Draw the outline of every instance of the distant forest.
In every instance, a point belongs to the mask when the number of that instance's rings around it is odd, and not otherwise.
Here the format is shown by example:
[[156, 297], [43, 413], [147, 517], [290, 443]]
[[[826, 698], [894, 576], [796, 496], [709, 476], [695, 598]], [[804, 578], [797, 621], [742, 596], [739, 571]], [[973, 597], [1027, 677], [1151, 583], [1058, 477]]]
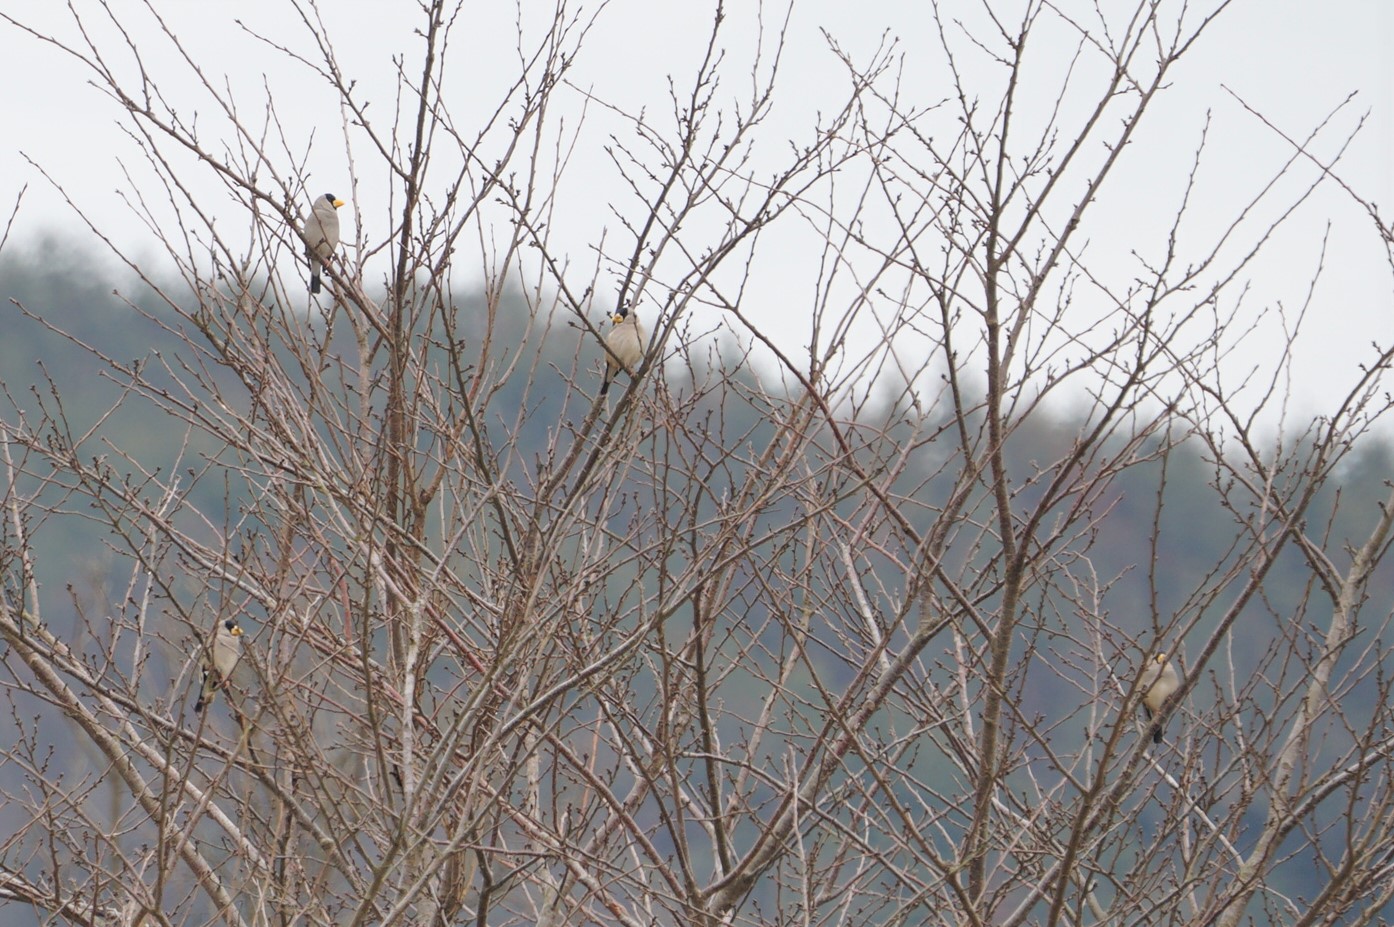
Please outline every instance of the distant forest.
[[[81, 246], [49, 239], [0, 258], [0, 287], [8, 317], [0, 353], [6, 427], [33, 426], [59, 406], [75, 453], [112, 468], [127, 482], [233, 457], [206, 433], [179, 427], [149, 389], [134, 398], [118, 369], [140, 370], [157, 386], [164, 365], [205, 378], [246, 410], [256, 403], [244, 381], [189, 350], [205, 336], [163, 303], [184, 284], [160, 277], [154, 290], [127, 274], [95, 273]], [[1234, 511], [1221, 487], [1232, 478], [1214, 466], [1201, 442], [1183, 440], [1150, 460], [1146, 444], [1126, 452], [1143, 459], [1118, 473], [1089, 504], [1092, 513], [1067, 546], [1071, 573], [1096, 577], [1093, 593], [1044, 585], [1024, 604], [1023, 629], [1013, 647], [1023, 665], [1071, 652], [1058, 639], [1090, 636], [1085, 629], [1100, 622], [1111, 628], [1111, 647], [1137, 661], [1153, 646], [1166, 645], [1186, 668], [1188, 640], [1154, 641], [1154, 628], [1171, 626], [1177, 613], [1193, 614], [1197, 642], [1208, 634], [1209, 620], [1232, 606], [1228, 590], [1210, 581], [1237, 564], [1236, 528], [1254, 513]], [[57, 477], [35, 490], [28, 515], [34, 562], [26, 568], [10, 557], [11, 579], [32, 568], [48, 628], [75, 647], [132, 594], [130, 552], [111, 535], [122, 526], [108, 520], [84, 490]], [[538, 339], [535, 362], [516, 364], [487, 399], [480, 428], [503, 432], [520, 422], [501, 480], [525, 487], [531, 479], [527, 449], [551, 447], [558, 430], [575, 426], [559, 397], [571, 388], [563, 372], [590, 383], [603, 361], [601, 349], [573, 326], [531, 318], [526, 300], [504, 294], [491, 337], [515, 351], [521, 338]], [[1208, 670], [1170, 720], [1169, 737], [1203, 753], [1217, 707], [1228, 700], [1229, 679], [1260, 675], [1291, 659], [1308, 660], [1321, 632], [1306, 610], [1321, 608], [1299, 550], [1288, 547], [1243, 609], [1224, 652], [1225, 679]], [[1367, 435], [1310, 504], [1306, 532], [1327, 539], [1329, 549], [1349, 548], [1368, 532], [1390, 487], [1390, 447], [1386, 440]], [[1024, 676], [1012, 696], [1022, 719], [1063, 752], [1084, 749], [1085, 728], [1073, 722], [1082, 695], [1067, 666]], [[188, 527], [211, 541], [225, 534], [250, 549], [261, 544], [243, 519], [254, 489], [233, 465], [215, 479], [189, 480], [185, 504], [214, 520]], [[1017, 426], [1006, 446], [1008, 468], [1023, 475], [1021, 501], [1042, 490], [1029, 476], [1068, 451], [1074, 436], [1089, 428], [1087, 419], [1038, 415]], [[930, 531], [955, 475], [910, 469], [897, 480], [913, 500], [919, 530]], [[720, 434], [737, 436], [745, 448], [779, 440], [777, 427], [751, 403], [722, 408]], [[798, 402], [785, 380], [762, 381], [760, 369], [744, 364], [702, 372], [772, 403]], [[1300, 851], [1280, 867], [1280, 892], [1297, 896], [1318, 892], [1321, 882], [1310, 851]], [[1239, 727], [1261, 737], [1282, 694], [1259, 687], [1245, 695]], [[1339, 692], [1345, 711], [1358, 716], [1376, 712], [1383, 688], [1367, 674]], [[771, 654], [769, 666], [745, 666], [750, 678], [726, 691], [728, 701], [758, 703], [780, 661]], [[472, 353], [470, 313], [483, 311], [486, 293], [449, 294], [460, 321], [452, 350]], [[908, 435], [939, 431], [938, 441], [953, 442], [953, 409], [926, 408]], [[855, 412], [846, 424], [905, 421], [909, 412], [873, 400]], [[853, 682], [853, 668], [828, 652], [811, 653], [825, 684]], [[926, 672], [952, 679], [958, 659], [948, 642], [925, 653]], [[671, 397], [691, 389], [693, 371], [677, 366], [650, 376]], [[1385, 562], [1370, 583], [1374, 615], [1388, 616], [1391, 566]], [[742, 620], [756, 627], [776, 620], [768, 599], [746, 597]], [[155, 586], [190, 592], [204, 581], [190, 564], [190, 575], [160, 575]], [[163, 680], [191, 684], [177, 651], [167, 651]], [[25, 775], [18, 765], [0, 765], [0, 789], [22, 791]], [[640, 702], [658, 697], [655, 680], [633, 679], [630, 697]], [[90, 760], [86, 775], [100, 775], [100, 761], [63, 753], [74, 774]], [[740, 738], [746, 726], [733, 718], [721, 724], [725, 738]], [[64, 726], [50, 706], [40, 728], [57, 734]], [[767, 521], [798, 516], [787, 505], [761, 516]], [[615, 487], [615, 498], [645, 491], [639, 483]], [[298, 307], [265, 325], [297, 324]], [[345, 338], [326, 347], [329, 354], [356, 350]], [[1143, 827], [1158, 827], [1157, 810], [1143, 810]], [[0, 816], [12, 828], [21, 826], [13, 808]], [[659, 595], [661, 581], [650, 573], [648, 594]], [[903, 587], [880, 590], [891, 601], [906, 591]], [[444, 693], [451, 675], [431, 675]], [[251, 625], [270, 620], [253, 606]], [[762, 649], [753, 646], [742, 659], [755, 660]], [[1257, 829], [1262, 809], [1251, 809]]]
[[[170, 427], [165, 415], [146, 405], [128, 404], [111, 413], [123, 385], [93, 363], [85, 344], [119, 362], [146, 366], [158, 354], [176, 360], [187, 348], [179, 322], [133, 276], [95, 273], [84, 248], [47, 238], [29, 250], [0, 258], [0, 286], [10, 318], [0, 348], [0, 370], [10, 419], [32, 407], [32, 394], [56, 388], [75, 431], [96, 427], [88, 439], [90, 448], [106, 444], [154, 469], [168, 467], [189, 436]], [[1186, 606], [1185, 593], [1227, 562], [1234, 519], [1215, 491], [1216, 474], [1201, 447], [1183, 442], [1167, 461], [1136, 466], [1121, 473], [1099, 506], [1103, 513], [1091, 526], [1087, 556], [1109, 591], [1100, 604], [1115, 622], [1143, 637], [1154, 615], [1168, 615]], [[1321, 491], [1308, 527], [1335, 541], [1349, 543], [1367, 533], [1393, 475], [1390, 440], [1372, 433]], [[540, 377], [581, 364], [598, 370], [604, 355], [571, 327], [528, 327], [529, 306], [516, 296], [506, 296], [499, 314], [505, 325], [498, 337], [506, 343], [528, 330], [538, 339]], [[1244, 624], [1246, 641], [1260, 644], [1236, 656], [1252, 660], [1286, 622], [1300, 620], [1294, 605], [1305, 597], [1303, 571], [1273, 570], [1263, 602], [1255, 601]], [[1013, 467], [1024, 471], [1060, 453], [1063, 442], [1085, 424], [1062, 417], [1030, 421], [1009, 443]], [[61, 549], [75, 579], [109, 557], [99, 534], [74, 523]], [[503, 422], [522, 404], [530, 369], [518, 369], [490, 400]], [[541, 413], [525, 418], [520, 443], [545, 448], [556, 422]], [[726, 422], [730, 434], [757, 435], [763, 423], [750, 416]], [[464, 315], [484, 304], [483, 293], [466, 293], [453, 300]], [[861, 415], [878, 422], [893, 416], [873, 398]], [[735, 371], [708, 374], [756, 380], [760, 373], [743, 363]], [[207, 486], [205, 503], [215, 508], [221, 504], [218, 487]], [[171, 279], [159, 283], [164, 292], [177, 293], [181, 284]], [[759, 387], [775, 394], [787, 388], [776, 380]], [[671, 388], [679, 388], [688, 372], [677, 370]], [[943, 410], [927, 409], [930, 420]], [[1379, 578], [1391, 578], [1386, 565]]]

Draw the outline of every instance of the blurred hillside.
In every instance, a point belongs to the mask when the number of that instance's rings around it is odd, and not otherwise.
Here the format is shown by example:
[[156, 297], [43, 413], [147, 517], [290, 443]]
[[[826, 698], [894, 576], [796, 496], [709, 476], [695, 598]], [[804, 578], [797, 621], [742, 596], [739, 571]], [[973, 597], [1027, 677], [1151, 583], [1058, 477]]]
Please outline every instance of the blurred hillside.
[[[203, 335], [183, 328], [160, 302], [181, 287], [177, 280], [146, 287], [132, 276], [95, 274], [79, 248], [49, 241], [0, 260], [0, 290], [8, 317], [0, 347], [1, 419], [11, 424], [62, 411], [64, 430], [80, 454], [98, 456], [133, 480], [195, 460], [217, 460], [226, 449], [209, 444], [206, 435], [175, 427], [155, 402], [129, 401], [119, 375], [93, 365], [93, 352], [145, 372], [204, 363], [188, 350]], [[1234, 566], [1234, 518], [1199, 445], [1184, 445], [1127, 469], [1097, 498], [1088, 500], [1087, 529], [1064, 548], [1096, 578], [1094, 589], [1043, 590], [1025, 607], [1029, 616], [1015, 646], [1020, 661], [1036, 660], [1041, 637], [1073, 633], [1083, 642], [1103, 617], [1129, 637], [1111, 644], [1140, 662], [1156, 628], [1178, 612], [1219, 613], [1232, 603], [1205, 599], [1192, 590], [1213, 588], [1208, 579]], [[51, 629], [75, 642], [82, 623], [119, 606], [131, 568], [108, 543], [110, 527], [82, 496], [30, 469], [43, 517], [29, 524], [44, 615]], [[524, 302], [504, 296], [501, 327], [488, 336], [510, 351], [521, 337], [545, 338], [538, 364], [519, 364], [489, 401], [490, 427], [519, 430], [519, 446], [545, 448], [552, 430], [565, 426], [568, 370], [585, 384], [601, 354], [576, 328], [550, 320], [527, 319]], [[1291, 546], [1235, 628], [1235, 645], [1227, 658], [1239, 676], [1262, 671], [1294, 649], [1301, 660], [1307, 620], [1298, 603], [1313, 601], [1298, 550]], [[1357, 539], [1368, 531], [1390, 476], [1391, 448], [1369, 437], [1311, 507], [1308, 531], [1334, 539]], [[1007, 446], [1010, 468], [1024, 476], [1065, 452], [1085, 422], [1037, 415], [1012, 434]], [[1071, 742], [1079, 732], [1054, 722], [1059, 706], [1074, 706], [1079, 697], [1065, 672], [1032, 675], [1019, 699], [1025, 713], [1041, 722], [1047, 738]], [[203, 513], [226, 512], [230, 524], [246, 489], [231, 468], [222, 478], [191, 481], [190, 500]], [[714, 448], [730, 435], [755, 446], [770, 439], [772, 427], [741, 404], [723, 413], [710, 434]], [[1226, 684], [1217, 678], [1201, 684], [1171, 726], [1171, 737], [1205, 737], [1207, 710]], [[954, 474], [910, 472], [900, 481], [921, 503], [921, 528], [928, 529]], [[484, 333], [473, 323], [486, 295], [471, 293], [457, 300], [456, 346], [477, 346]], [[1362, 701], [1377, 697], [1373, 678], [1343, 693], [1349, 710], [1363, 714]], [[236, 379], [214, 367], [205, 372], [237, 402], [252, 402]], [[1294, 894], [1308, 890], [1306, 858], [1297, 857], [1286, 868]], [[871, 404], [857, 415], [879, 422], [905, 417], [906, 413]], [[956, 659], [947, 645], [925, 659], [948, 676]], [[768, 605], [753, 593], [745, 601], [750, 624], [764, 622]], [[525, 486], [530, 478], [524, 461], [510, 457], [511, 478]], [[668, 374], [667, 389], [681, 395], [689, 373], [674, 370]], [[1369, 588], [1383, 597], [1391, 579], [1387, 565]], [[745, 368], [727, 373], [755, 390], [755, 374]], [[1255, 702], [1252, 725], [1263, 727], [1266, 706]], [[179, 654], [168, 655], [167, 679], [177, 674]], [[43, 725], [59, 739], [62, 723], [53, 717]], [[177, 587], [191, 579], [169, 575], [160, 581]], [[1166, 640], [1185, 664], [1185, 646]], [[4, 565], [10, 577], [21, 567], [12, 559]], [[1146, 459], [1148, 446], [1128, 452]], [[18, 780], [0, 783], [10, 789], [23, 788]], [[332, 349], [352, 352], [348, 342]], [[777, 511], [766, 518], [794, 517]]]
[[[46, 239], [17, 256], [14, 248], [0, 260], [0, 287], [7, 315], [6, 336], [0, 343], [0, 379], [7, 421], [33, 416], [39, 398], [60, 395], [70, 431], [87, 446], [104, 445], [119, 470], [124, 457], [153, 470], [166, 468], [191, 441], [197, 453], [214, 455], [221, 449], [197, 446], [204, 437], [170, 428], [166, 415], [143, 403], [122, 403], [123, 384], [108, 371], [97, 369], [87, 347], [157, 377], [160, 358], [177, 360], [201, 334], [174, 327], [158, 296], [132, 276], [91, 270], [100, 263], [71, 245]], [[1215, 474], [1194, 444], [1160, 462], [1142, 463], [1123, 472], [1107, 496], [1094, 504], [1099, 513], [1083, 546], [1108, 593], [1099, 606], [1142, 637], [1153, 615], [1166, 616], [1188, 605], [1186, 591], [1227, 562], [1226, 538], [1233, 523], [1214, 489]], [[1343, 467], [1316, 507], [1323, 535], [1348, 540], [1366, 532], [1392, 468], [1390, 443], [1371, 435]], [[517, 426], [541, 448], [563, 404], [560, 389], [527, 390], [529, 369], [518, 369], [491, 401], [498, 423]], [[525, 329], [545, 335], [539, 379], [575, 367], [581, 334], [573, 327], [526, 325], [526, 304], [507, 295], [499, 317], [512, 322], [492, 336], [511, 352]], [[1036, 415], [1014, 433], [1008, 445], [1013, 469], [1026, 474], [1063, 452], [1084, 423]], [[60, 519], [43, 533], [62, 555], [64, 570], [47, 581], [77, 587], [99, 574], [105, 548], [89, 526]], [[1265, 615], [1254, 616], [1255, 631], [1294, 616], [1285, 606], [1301, 598], [1301, 588], [1284, 589], [1282, 570], [1274, 574]], [[458, 299], [461, 343], [481, 334], [471, 322], [485, 297], [477, 293]], [[758, 445], [764, 425], [739, 408], [748, 417], [724, 422], [724, 432]], [[580, 377], [599, 364], [599, 348], [582, 344]], [[922, 490], [927, 512], [937, 501], [938, 484], [931, 480]], [[859, 413], [874, 422], [891, 417], [873, 402]], [[668, 389], [682, 390], [686, 373], [669, 373]], [[161, 293], [178, 293], [178, 281], [160, 281]], [[222, 378], [223, 388], [236, 393], [233, 377]], [[749, 366], [732, 375], [753, 380]], [[211, 494], [200, 507], [219, 504]], [[925, 476], [910, 473], [907, 486]], [[527, 396], [527, 416], [517, 415]]]

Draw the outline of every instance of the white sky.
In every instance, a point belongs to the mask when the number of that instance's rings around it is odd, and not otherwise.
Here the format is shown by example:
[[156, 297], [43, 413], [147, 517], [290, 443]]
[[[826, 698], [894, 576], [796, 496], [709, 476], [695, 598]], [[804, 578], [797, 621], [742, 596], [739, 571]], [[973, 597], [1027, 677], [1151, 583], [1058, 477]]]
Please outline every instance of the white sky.
[[[1222, 88], [1226, 86], [1293, 136], [1303, 136], [1348, 96], [1356, 94], [1316, 149], [1328, 151], [1364, 116], [1368, 120], [1337, 169], [1344, 180], [1394, 218], [1394, 161], [1394, 4], [1387, 0], [1239, 0], [1185, 58], [1099, 211], [1127, 233], [1090, 241], [1127, 278], [1130, 250], [1160, 245], [1208, 114], [1211, 120], [1207, 155], [1187, 230], [1195, 247], [1210, 242], [1290, 151]], [[154, 236], [122, 204], [123, 162], [140, 177], [141, 166], [121, 113], [70, 59], [0, 22], [6, 53], [1, 59], [0, 209], [7, 217], [18, 188], [30, 185], [11, 244], [54, 230], [91, 237], [21, 153], [41, 164], [111, 239], [148, 260], [159, 260]], [[1330, 185], [1306, 203], [1250, 276], [1251, 300], [1297, 306], [1306, 296], [1321, 241], [1331, 227], [1325, 265], [1302, 340], [1293, 411], [1306, 415], [1349, 386], [1351, 362], [1370, 356], [1369, 342], [1394, 339], [1390, 268], [1367, 220], [1349, 197]], [[347, 240], [355, 222], [385, 225], [386, 201], [374, 191], [378, 169], [356, 155], [356, 189], [349, 191], [337, 100], [324, 84], [237, 30], [236, 19], [312, 57], [307, 31], [281, 0], [202, 0], [196, 3], [155, 3], [191, 48], [208, 78], [229, 83], [251, 111], [260, 113], [267, 86], [294, 143], [308, 151], [312, 191], [358, 196], [359, 214], [345, 216]], [[938, 61], [926, 0], [808, 0], [795, 3], [780, 86], [784, 95], [770, 131], [804, 136], [814, 114], [846, 85], [821, 31], [862, 61], [891, 35], [906, 54], [902, 92], [926, 105], [948, 93], [936, 80]], [[570, 78], [602, 99], [656, 116], [666, 111], [667, 75], [686, 86], [710, 28], [708, 4], [671, 0], [617, 0], [574, 7], [599, 12]], [[636, 204], [602, 151], [615, 124], [592, 108], [578, 141], [573, 167], [587, 182], [571, 184], [553, 219], [554, 244], [575, 262], [580, 286], [588, 282], [594, 240], [623, 234], [614, 212], [633, 217]], [[321, 9], [342, 65], [376, 100], [372, 111], [385, 121], [393, 105], [393, 55], [417, 49], [415, 4], [336, 0]], [[450, 49], [459, 122], [484, 118], [501, 82], [518, 72], [513, 3], [468, 3]], [[198, 111], [212, 138], [221, 130], [208, 99], [198, 96], [137, 3], [115, 3], [163, 94]], [[749, 295], [774, 324], [813, 295], [799, 290], [811, 256], [798, 254], [796, 235]], [[59, 4], [0, 1], [0, 10], [41, 30], [75, 38], [68, 12]], [[729, 4], [730, 25], [721, 43], [735, 62], [749, 55], [754, 1]], [[1237, 364], [1260, 364], [1276, 342], [1255, 338]], [[236, 206], [211, 182], [207, 206], [215, 215]], [[524, 21], [550, 16], [551, 5], [524, 0]], [[941, 7], [974, 15], [978, 3], [942, 0]], [[726, 90], [739, 95], [743, 68], [733, 68]], [[93, 18], [100, 8], [90, 0], [77, 0], [76, 9]], [[778, 25], [781, 7], [766, 10], [766, 27]], [[791, 325], [794, 350], [809, 334]], [[579, 108], [578, 93], [561, 97]]]

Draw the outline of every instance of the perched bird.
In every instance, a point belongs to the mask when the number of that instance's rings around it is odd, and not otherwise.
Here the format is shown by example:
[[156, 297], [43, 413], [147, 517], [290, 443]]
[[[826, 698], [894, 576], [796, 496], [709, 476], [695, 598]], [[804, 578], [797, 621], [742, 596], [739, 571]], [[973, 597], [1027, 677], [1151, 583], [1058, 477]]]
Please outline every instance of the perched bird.
[[614, 326], [606, 338], [606, 369], [599, 395], [605, 396], [612, 380], [620, 369], [632, 375], [644, 356], [644, 335], [636, 316], [632, 315], [627, 306], [622, 306], [612, 317]]
[[[1179, 688], [1181, 680], [1177, 671], [1164, 653], [1158, 653], [1144, 666], [1137, 685], [1142, 692], [1143, 707], [1149, 722], [1157, 714], [1165, 701]], [[1163, 743], [1161, 724], [1153, 724], [1151, 733], [1154, 743]]]
[[203, 653], [202, 682], [200, 695], [194, 706], [194, 712], [200, 712], [213, 701], [216, 693], [231, 675], [241, 655], [241, 637], [244, 633], [235, 619], [227, 619], [219, 624], [211, 642]]
[[314, 201], [311, 213], [305, 224], [305, 236], [307, 243], [307, 256], [310, 267], [310, 293], [321, 292], [321, 271], [328, 258], [338, 247], [340, 240], [340, 227], [337, 209], [346, 204], [331, 194], [327, 194]]

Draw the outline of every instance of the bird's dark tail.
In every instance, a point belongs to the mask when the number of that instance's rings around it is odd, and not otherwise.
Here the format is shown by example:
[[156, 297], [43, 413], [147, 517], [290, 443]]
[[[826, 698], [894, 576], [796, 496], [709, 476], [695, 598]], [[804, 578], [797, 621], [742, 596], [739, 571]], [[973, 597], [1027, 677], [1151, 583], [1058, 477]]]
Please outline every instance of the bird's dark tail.
[[[1151, 725], [1150, 732], [1152, 739], [1155, 744], [1161, 744], [1163, 741], [1163, 737], [1161, 725], [1155, 723]], [[1155, 717], [1154, 712], [1144, 704], [1142, 708], [1147, 721], [1152, 722]]]
[[321, 290], [321, 279], [319, 273], [313, 273], [311, 276], [309, 289], [311, 294], [318, 294]]

